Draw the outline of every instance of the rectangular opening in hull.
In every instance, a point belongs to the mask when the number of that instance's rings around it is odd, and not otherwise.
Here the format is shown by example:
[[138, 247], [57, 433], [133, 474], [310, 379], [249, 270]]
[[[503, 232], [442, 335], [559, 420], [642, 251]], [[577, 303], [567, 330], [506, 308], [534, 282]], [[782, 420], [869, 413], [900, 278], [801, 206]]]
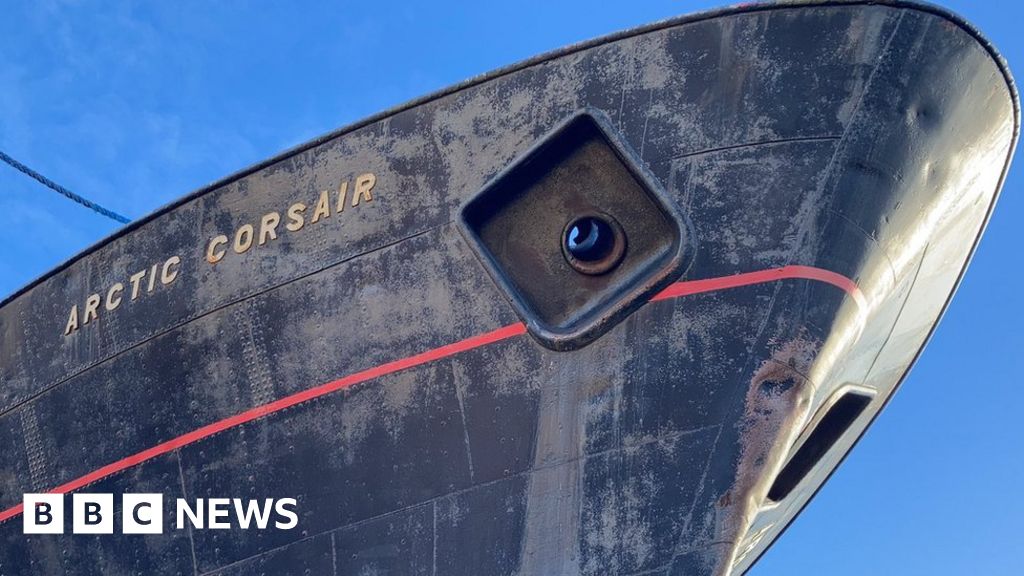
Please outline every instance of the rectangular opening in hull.
[[792, 491], [814, 468], [817, 464], [871, 403], [872, 395], [851, 391], [843, 394], [828, 410], [797, 451], [786, 464], [769, 490], [768, 497], [771, 501], [778, 502], [786, 498]]

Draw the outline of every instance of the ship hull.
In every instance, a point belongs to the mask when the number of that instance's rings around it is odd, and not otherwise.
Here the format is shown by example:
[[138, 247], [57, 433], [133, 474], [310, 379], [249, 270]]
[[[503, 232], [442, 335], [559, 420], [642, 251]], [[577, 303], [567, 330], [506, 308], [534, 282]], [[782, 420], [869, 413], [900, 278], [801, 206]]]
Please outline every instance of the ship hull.
[[[1018, 132], [1017, 97], [1002, 62], [972, 29], [950, 15], [915, 5], [850, 2], [746, 7], [674, 20], [568, 49], [478, 79], [343, 129], [193, 194], [120, 232], [5, 301], [0, 310], [0, 574], [723, 574], [744, 572], [800, 511], [885, 404], [923, 347], [957, 286], [996, 199]], [[541, 231], [552, 210], [577, 210], [582, 195], [540, 211], [504, 199], [535, 193], [517, 174], [537, 172], [538, 159], [559, 167], [620, 164], [642, 200], [657, 208], [622, 217], [632, 256], [645, 245], [645, 217], [666, 225], [647, 228], [652, 254], [617, 284], [581, 275], [570, 299], [522, 280], [566, 273], [554, 263], [561, 238]], [[158, 493], [166, 497], [162, 535], [23, 535], [23, 493], [83, 493]], [[295, 529], [176, 529], [177, 498], [296, 498]], [[582, 117], [602, 142], [593, 154], [562, 135]], [[492, 213], [508, 214], [513, 224], [495, 237]], [[612, 197], [602, 211], [628, 211]]]

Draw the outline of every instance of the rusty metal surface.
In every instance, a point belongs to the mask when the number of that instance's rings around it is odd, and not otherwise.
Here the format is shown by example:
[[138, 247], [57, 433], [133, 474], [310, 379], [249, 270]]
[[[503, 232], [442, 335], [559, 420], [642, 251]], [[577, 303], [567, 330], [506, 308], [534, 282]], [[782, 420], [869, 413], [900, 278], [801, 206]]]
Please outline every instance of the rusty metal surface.
[[[1, 304], [0, 315], [0, 490], [0, 574], [299, 574], [723, 574], [744, 572], [811, 497], [901, 381], [949, 301], [993, 204], [1019, 130], [1016, 95], [1002, 65], [978, 35], [947, 14], [913, 5], [840, 2], [747, 7], [673, 21], [566, 50], [486, 77], [333, 134], [187, 198], [103, 243]], [[161, 492], [169, 497], [298, 497], [297, 530], [169, 530], [160, 536], [24, 536], [15, 509], [23, 493], [50, 490], [165, 442], [273, 401], [522, 321], [457, 227], [459, 208], [554, 128], [584, 108], [598, 109], [692, 226], [694, 256], [681, 282], [721, 279], [789, 266], [813, 267], [853, 281], [853, 288], [804, 275], [649, 300], [586, 346], [561, 353], [522, 333], [389, 372], [178, 446], [88, 483], [82, 492]], [[874, 398], [809, 475], [779, 503], [766, 498], [777, 473], [808, 437], [839, 393], [852, 386]], [[294, 231], [283, 226], [294, 203], [306, 204], [304, 225]], [[248, 224], [251, 245], [239, 253], [230, 248]], [[274, 239], [260, 233], [265, 216], [279, 217]], [[330, 191], [327, 215], [312, 221], [323, 191]], [[95, 318], [83, 316], [93, 294], [101, 295]], [[106, 310], [115, 284], [123, 301]], [[219, 260], [209, 243], [225, 235]], [[134, 297], [131, 277], [146, 270]], [[81, 314], [70, 330], [71, 306]]]

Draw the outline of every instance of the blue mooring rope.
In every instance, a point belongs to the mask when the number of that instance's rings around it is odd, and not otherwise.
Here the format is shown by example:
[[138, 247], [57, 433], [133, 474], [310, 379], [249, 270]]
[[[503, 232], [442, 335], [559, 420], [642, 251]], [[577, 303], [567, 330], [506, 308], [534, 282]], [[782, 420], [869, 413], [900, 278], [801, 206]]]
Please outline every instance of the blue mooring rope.
[[126, 224], [130, 222], [128, 218], [105, 208], [93, 202], [74, 193], [11, 157], [0, 149], [0, 159], [17, 170], [30, 177], [47, 187], [71, 200], [80, 204], [92, 210], [97, 213], [121, 223]]

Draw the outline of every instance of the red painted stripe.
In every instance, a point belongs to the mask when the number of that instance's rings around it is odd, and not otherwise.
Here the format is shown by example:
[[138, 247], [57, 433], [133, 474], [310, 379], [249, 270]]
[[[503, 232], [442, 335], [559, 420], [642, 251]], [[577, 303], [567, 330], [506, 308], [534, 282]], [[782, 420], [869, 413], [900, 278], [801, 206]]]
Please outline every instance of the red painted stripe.
[[791, 265], [782, 267], [722, 277], [674, 283], [651, 299], [656, 301], [684, 296], [788, 279], [806, 279], [818, 281], [833, 285], [845, 291], [856, 303], [861, 310], [866, 310], [866, 299], [855, 282], [840, 274], [816, 267], [797, 265]]
[[0, 515], [0, 523], [10, 518], [21, 514], [23, 510], [23, 504], [19, 504], [15, 506], [4, 511]]
[[[156, 457], [226, 430], [307, 401], [382, 376], [434, 361], [485, 345], [526, 333], [525, 324], [516, 323], [493, 331], [475, 336], [412, 356], [383, 364], [344, 377], [288, 396], [207, 425], [112, 463], [50, 490], [50, 493], [65, 494]], [[20, 504], [0, 513], [0, 522], [22, 513], [24, 506]]]
[[[310, 400], [386, 375], [424, 364], [526, 333], [524, 323], [516, 323], [498, 329], [408, 357], [382, 364], [288, 396], [207, 425], [102, 467], [53, 489], [49, 493], [63, 494], [74, 491], [121, 471], [218, 433]], [[801, 278], [825, 282], [843, 289], [860, 305], [864, 305], [864, 297], [853, 281], [834, 272], [807, 266], [786, 266], [786, 267], [711, 279], [677, 282], [654, 297], [652, 302], [689, 295], [785, 279]], [[23, 505], [19, 504], [0, 513], [0, 523], [23, 513]]]

